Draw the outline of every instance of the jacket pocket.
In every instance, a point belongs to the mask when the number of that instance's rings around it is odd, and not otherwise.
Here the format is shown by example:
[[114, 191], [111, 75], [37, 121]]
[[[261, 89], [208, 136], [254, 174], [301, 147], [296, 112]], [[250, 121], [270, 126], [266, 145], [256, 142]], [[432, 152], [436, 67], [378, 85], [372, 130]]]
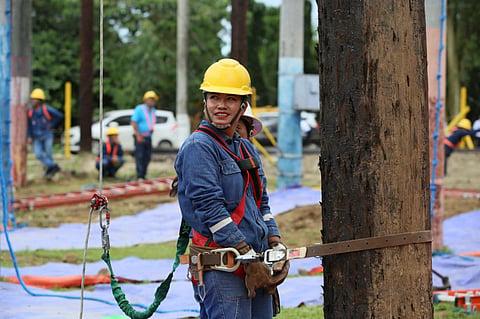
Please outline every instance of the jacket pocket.
[[243, 192], [243, 179], [241, 171], [236, 162], [231, 159], [226, 159], [220, 162], [221, 173], [221, 181], [226, 203], [227, 210], [232, 211], [236, 206], [240, 200], [242, 196]]

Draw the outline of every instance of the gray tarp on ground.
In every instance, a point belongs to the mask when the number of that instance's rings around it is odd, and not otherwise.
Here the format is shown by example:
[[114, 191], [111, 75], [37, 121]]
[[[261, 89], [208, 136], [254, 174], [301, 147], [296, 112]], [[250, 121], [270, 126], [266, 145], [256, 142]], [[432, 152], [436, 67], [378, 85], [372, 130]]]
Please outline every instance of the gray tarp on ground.
[[[160, 205], [153, 209], [144, 211], [134, 215], [115, 218], [115, 210], [112, 211], [112, 220], [109, 232], [110, 234], [111, 245], [115, 247], [130, 246], [137, 244], [154, 243], [169, 241], [177, 239], [181, 216], [179, 205], [175, 202]], [[54, 228], [27, 227], [18, 229], [10, 233], [11, 240], [15, 251], [42, 249], [81, 249], [84, 245], [86, 230], [86, 224], [73, 223], [75, 224], [64, 224]], [[290, 210], [296, 207], [320, 203], [320, 191], [305, 187], [276, 191], [270, 194], [270, 202], [271, 210], [274, 215]], [[100, 232], [97, 222], [93, 222], [89, 247], [101, 247]], [[85, 220], [88, 220], [88, 206], [84, 211], [71, 213], [73, 214], [85, 214]], [[6, 245], [1, 245], [0, 250], [7, 250]], [[110, 204], [114, 208], [114, 201]], [[34, 210], [29, 214], [35, 214]]]

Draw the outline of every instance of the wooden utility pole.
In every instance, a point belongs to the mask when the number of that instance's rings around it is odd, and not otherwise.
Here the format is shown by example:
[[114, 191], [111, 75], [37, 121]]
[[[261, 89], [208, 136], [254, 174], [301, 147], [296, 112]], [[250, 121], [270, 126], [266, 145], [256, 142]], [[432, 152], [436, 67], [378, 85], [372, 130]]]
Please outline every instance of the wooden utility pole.
[[[398, 1], [371, 0], [359, 1], [339, 1], [319, 0], [319, 50], [321, 98], [321, 153], [323, 236], [323, 243], [426, 230], [430, 230], [429, 149], [426, 53], [424, 0]], [[432, 281], [431, 272], [431, 243], [408, 245], [333, 256], [324, 258], [325, 276], [324, 294], [326, 318], [433, 318], [431, 298]]]
[[22, 186], [26, 184], [27, 180], [26, 176], [27, 170], [27, 106], [31, 89], [31, 14], [32, 4], [31, 0], [20, 0], [16, 1], [12, 1], [12, 34], [11, 45], [12, 49], [11, 56], [11, 117], [12, 123], [10, 127], [11, 141], [11, 150], [13, 165], [13, 178], [15, 186]]
[[177, 111], [176, 109], [177, 120], [179, 124], [179, 139], [183, 142], [190, 134], [190, 120], [187, 112], [188, 92], [188, 40], [189, 18], [189, 7], [188, 0], [178, 0], [177, 3], [177, 77], [176, 81], [177, 85], [176, 97]]
[[242, 65], [246, 66], [248, 62], [248, 53], [247, 30], [247, 22], [248, 0], [232, 0], [231, 2], [232, 6], [231, 17], [232, 32], [231, 43], [231, 52], [230, 56], [235, 59], [239, 61]]
[[92, 143], [91, 128], [93, 113], [93, 36], [93, 0], [81, 0], [80, 40], [80, 63], [79, 104], [78, 112], [79, 113], [81, 137], [80, 146], [80, 150], [86, 152], [90, 152], [92, 148]]

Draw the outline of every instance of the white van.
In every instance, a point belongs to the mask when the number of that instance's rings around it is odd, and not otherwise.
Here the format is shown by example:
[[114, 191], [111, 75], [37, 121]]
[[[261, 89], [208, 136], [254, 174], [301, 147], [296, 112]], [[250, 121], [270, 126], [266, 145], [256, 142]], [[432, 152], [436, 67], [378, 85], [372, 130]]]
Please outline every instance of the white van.
[[[159, 150], [178, 149], [182, 142], [179, 137], [178, 130], [178, 124], [172, 111], [156, 110], [156, 123], [152, 139], [153, 148]], [[134, 147], [133, 128], [130, 124], [134, 109], [126, 109], [107, 112], [104, 117], [103, 124], [103, 134], [105, 139], [106, 133], [106, 128], [111, 125], [117, 126], [119, 130], [119, 139], [124, 151], [133, 151]], [[70, 143], [72, 152], [78, 152], [80, 149], [80, 126], [75, 126], [70, 129]], [[97, 122], [91, 126], [93, 144], [92, 148], [94, 152], [98, 152], [98, 142], [100, 134], [100, 124]]]

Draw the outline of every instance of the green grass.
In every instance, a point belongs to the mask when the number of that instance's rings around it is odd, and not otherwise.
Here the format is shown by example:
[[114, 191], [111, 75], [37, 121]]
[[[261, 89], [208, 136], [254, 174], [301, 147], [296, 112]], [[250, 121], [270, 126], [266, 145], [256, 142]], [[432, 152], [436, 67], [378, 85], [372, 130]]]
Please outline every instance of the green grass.
[[302, 318], [300, 319], [309, 318], [323, 318], [323, 307], [321, 306], [300, 306], [302, 307], [292, 308], [282, 308], [280, 314], [275, 317], [277, 319], [297, 319]]
[[[17, 261], [21, 267], [41, 265], [50, 262], [63, 262], [75, 264], [81, 263], [83, 258], [83, 249], [73, 249], [71, 250], [45, 250], [23, 251], [16, 253], [16, 257]], [[174, 258], [176, 249], [175, 242], [171, 242], [156, 244], [144, 244], [127, 247], [111, 247], [110, 254], [112, 260], [121, 259], [132, 256], [144, 259], [151, 259]], [[95, 262], [100, 260], [103, 250], [99, 248], [89, 248], [87, 254], [87, 262]], [[12, 267], [10, 256], [7, 251], [2, 251], [0, 254], [1, 267]]]
[[473, 319], [480, 319], [480, 313], [476, 313], [470, 314], [466, 313], [462, 310], [453, 306], [453, 304], [447, 303], [442, 303], [434, 305], [434, 318], [437, 319], [460, 319], [464, 318]]

